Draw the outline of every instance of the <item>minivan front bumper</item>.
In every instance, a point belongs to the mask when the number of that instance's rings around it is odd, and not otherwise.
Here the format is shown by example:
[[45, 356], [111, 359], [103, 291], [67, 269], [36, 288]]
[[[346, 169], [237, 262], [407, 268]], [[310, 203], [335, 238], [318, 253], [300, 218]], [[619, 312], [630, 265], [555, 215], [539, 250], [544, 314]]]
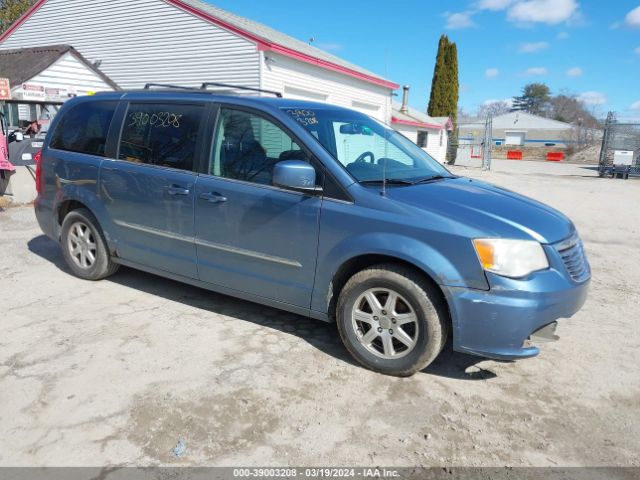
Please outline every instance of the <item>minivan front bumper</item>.
[[443, 287], [451, 312], [453, 327], [453, 342], [454, 350], [500, 360], [512, 360], [536, 356], [539, 352], [539, 347], [525, 345], [525, 341], [535, 332], [561, 318], [567, 318], [573, 315], [583, 306], [588, 292], [589, 280], [577, 284], [569, 278], [563, 270], [553, 268], [535, 273], [524, 279], [510, 279], [491, 274], [486, 274], [490, 284], [490, 291], [484, 291], [458, 287]]

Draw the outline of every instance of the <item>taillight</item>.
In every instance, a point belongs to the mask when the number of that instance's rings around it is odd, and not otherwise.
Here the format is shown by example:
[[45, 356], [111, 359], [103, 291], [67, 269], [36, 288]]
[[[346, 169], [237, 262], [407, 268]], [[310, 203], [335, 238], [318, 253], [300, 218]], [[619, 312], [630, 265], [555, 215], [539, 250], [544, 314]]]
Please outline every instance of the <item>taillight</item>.
[[38, 194], [42, 193], [42, 168], [41, 164], [42, 154], [41, 150], [34, 154], [33, 158], [36, 164], [36, 180], [35, 178], [36, 186], [36, 190]]

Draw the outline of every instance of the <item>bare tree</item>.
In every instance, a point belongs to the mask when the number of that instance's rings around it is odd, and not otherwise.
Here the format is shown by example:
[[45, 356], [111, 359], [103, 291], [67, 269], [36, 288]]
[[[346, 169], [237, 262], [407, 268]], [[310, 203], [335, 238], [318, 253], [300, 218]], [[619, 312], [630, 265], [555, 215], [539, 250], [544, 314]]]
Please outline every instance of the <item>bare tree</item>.
[[484, 104], [479, 107], [477, 115], [480, 118], [485, 118], [489, 113], [493, 116], [501, 115], [507, 113], [511, 112], [511, 106], [509, 102], [505, 101], [492, 101]]
[[600, 141], [602, 126], [595, 116], [594, 111], [589, 109], [584, 103], [578, 99], [576, 95], [565, 92], [551, 98], [549, 116], [556, 120], [572, 124], [573, 128], [570, 135], [570, 139], [572, 143], [573, 150], [582, 150]]

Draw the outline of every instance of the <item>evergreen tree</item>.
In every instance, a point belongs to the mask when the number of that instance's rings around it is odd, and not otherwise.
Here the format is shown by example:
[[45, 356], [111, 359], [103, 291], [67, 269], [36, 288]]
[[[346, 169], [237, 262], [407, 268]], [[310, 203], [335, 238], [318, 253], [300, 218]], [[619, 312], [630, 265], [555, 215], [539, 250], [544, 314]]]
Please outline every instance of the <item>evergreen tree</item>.
[[447, 116], [452, 118], [455, 124], [457, 117], [459, 93], [457, 47], [456, 44], [450, 41], [446, 35], [442, 35], [440, 38], [432, 82], [428, 112], [429, 115], [435, 117]]
[[442, 35], [439, 40], [439, 44], [434, 71], [428, 109], [428, 115], [435, 117], [450, 117], [454, 124], [454, 129], [449, 138], [449, 145], [447, 156], [449, 163], [454, 163], [457, 147], [457, 139], [456, 128], [458, 108], [459, 90], [457, 47], [455, 43], [449, 41], [447, 35]]
[[444, 116], [449, 116], [455, 125], [457, 122], [457, 116], [459, 96], [458, 63], [457, 46], [455, 43], [449, 43], [445, 51], [445, 61], [447, 76], [447, 91], [448, 95], [447, 104], [447, 112]]
[[12, 24], [35, 3], [35, 0], [0, 0], [0, 34], [6, 31]]
[[445, 53], [449, 42], [447, 35], [441, 35], [438, 48], [432, 81], [430, 97], [428, 108], [428, 114], [431, 116], [443, 116], [446, 109], [446, 99], [447, 95], [446, 90], [447, 76], [445, 62]]
[[549, 107], [551, 99], [550, 90], [546, 84], [542, 83], [532, 83], [525, 85], [522, 90], [522, 95], [513, 98], [513, 111], [524, 111], [536, 115], [544, 115], [547, 111]]

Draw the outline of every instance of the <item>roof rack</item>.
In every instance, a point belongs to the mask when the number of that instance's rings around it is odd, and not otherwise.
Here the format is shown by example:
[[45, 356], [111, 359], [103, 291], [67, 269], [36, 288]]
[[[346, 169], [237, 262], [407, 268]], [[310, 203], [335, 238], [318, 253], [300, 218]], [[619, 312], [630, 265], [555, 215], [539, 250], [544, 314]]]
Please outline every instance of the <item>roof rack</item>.
[[[241, 90], [258, 92], [271, 94], [279, 98], [283, 98], [282, 93], [274, 91], [250, 87], [214, 82], [204, 82], [200, 88], [182, 86], [170, 84], [156, 83], [149, 83], [145, 84], [144, 89], [149, 90], [153, 88], [160, 88], [184, 90], [194, 92], [207, 92], [209, 87], [221, 87], [233, 90]], [[226, 92], [216, 91], [210, 93], [215, 93], [222, 94]]]
[[144, 87], [145, 90], [149, 90], [152, 88], [162, 88], [175, 89], [193, 91], [198, 89], [191, 87], [189, 87], [181, 86], [169, 84], [153, 83], [147, 83]]
[[243, 86], [234, 85], [230, 84], [213, 82], [206, 82], [201, 85], [201, 90], [207, 90], [211, 86], [219, 87], [228, 88], [236, 90], [241, 90], [252, 91], [271, 94], [279, 98], [283, 97], [282, 93], [274, 91], [262, 89]]

